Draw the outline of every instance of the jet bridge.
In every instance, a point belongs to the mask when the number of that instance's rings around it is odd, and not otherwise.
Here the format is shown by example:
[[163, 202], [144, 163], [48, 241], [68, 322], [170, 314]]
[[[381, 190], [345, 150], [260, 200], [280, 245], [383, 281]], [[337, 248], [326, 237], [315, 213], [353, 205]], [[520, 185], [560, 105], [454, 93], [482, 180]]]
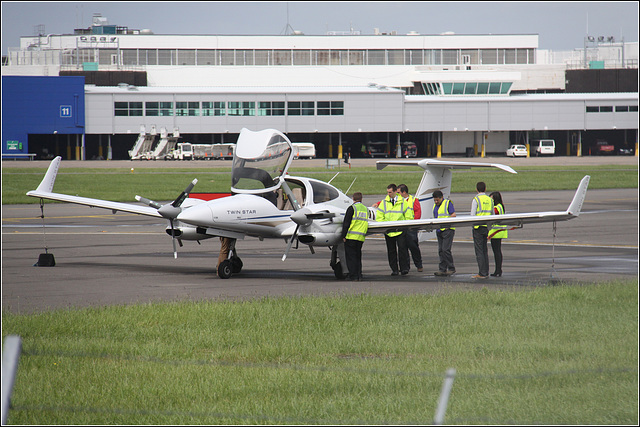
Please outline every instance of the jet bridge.
[[151, 131], [147, 134], [144, 124], [140, 128], [140, 132], [136, 141], [132, 149], [128, 151], [132, 161], [133, 160], [150, 159], [151, 154], [153, 145], [155, 141], [157, 134], [155, 126], [151, 126]]

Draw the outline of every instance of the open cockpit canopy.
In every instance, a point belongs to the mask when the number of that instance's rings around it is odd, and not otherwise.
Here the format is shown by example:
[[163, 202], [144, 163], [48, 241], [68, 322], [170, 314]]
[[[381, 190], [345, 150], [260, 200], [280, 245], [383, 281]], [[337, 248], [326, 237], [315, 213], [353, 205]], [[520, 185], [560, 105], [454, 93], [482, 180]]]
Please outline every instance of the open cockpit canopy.
[[285, 135], [273, 128], [255, 132], [243, 128], [240, 133], [234, 154], [232, 169], [232, 178], [231, 191], [237, 193], [259, 194], [276, 190], [281, 185], [281, 179], [286, 173], [293, 158], [292, 144]]

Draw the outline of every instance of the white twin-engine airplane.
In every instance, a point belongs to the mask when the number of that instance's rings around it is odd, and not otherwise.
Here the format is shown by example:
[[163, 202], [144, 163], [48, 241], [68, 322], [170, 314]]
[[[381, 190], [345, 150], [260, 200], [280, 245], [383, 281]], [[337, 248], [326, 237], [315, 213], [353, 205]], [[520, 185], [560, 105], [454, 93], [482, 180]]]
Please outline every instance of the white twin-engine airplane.
[[[173, 239], [174, 257], [178, 257], [174, 241], [193, 240], [198, 241], [218, 236], [241, 240], [248, 236], [260, 238], [282, 238], [288, 242], [282, 261], [286, 259], [294, 241], [308, 245], [313, 254], [315, 246], [331, 248], [331, 265], [337, 278], [342, 279], [346, 270], [344, 259], [344, 247], [340, 238], [345, 211], [352, 203], [352, 199], [332, 185], [312, 178], [290, 176], [286, 173], [293, 159], [292, 144], [286, 136], [277, 130], [270, 129], [254, 132], [243, 128], [239, 136], [232, 165], [231, 196], [208, 201], [187, 197], [196, 182], [196, 178], [172, 203], [161, 204], [136, 195], [137, 200], [147, 206], [67, 195], [52, 192], [61, 157], [55, 157], [37, 190], [27, 192], [28, 196], [90, 206], [166, 219], [170, 222], [166, 231]], [[432, 192], [439, 189], [449, 198], [453, 169], [467, 169], [473, 167], [495, 167], [511, 173], [516, 173], [511, 167], [498, 164], [446, 161], [429, 159], [415, 160], [397, 160], [377, 161], [377, 168], [381, 169], [388, 165], [419, 166], [425, 170], [416, 194], [421, 204], [423, 218], [418, 220], [387, 222], [375, 222], [375, 208], [369, 208], [369, 234], [412, 229], [430, 232], [447, 225], [458, 227], [497, 223], [518, 227], [528, 223], [553, 222], [573, 219], [579, 215], [587, 190], [589, 175], [583, 178], [568, 209], [563, 211], [508, 214], [497, 216], [458, 216], [453, 218], [437, 219], [432, 218], [433, 201]], [[235, 239], [228, 260], [221, 263], [217, 272], [219, 277], [228, 278], [242, 269], [242, 262], [235, 251]]]

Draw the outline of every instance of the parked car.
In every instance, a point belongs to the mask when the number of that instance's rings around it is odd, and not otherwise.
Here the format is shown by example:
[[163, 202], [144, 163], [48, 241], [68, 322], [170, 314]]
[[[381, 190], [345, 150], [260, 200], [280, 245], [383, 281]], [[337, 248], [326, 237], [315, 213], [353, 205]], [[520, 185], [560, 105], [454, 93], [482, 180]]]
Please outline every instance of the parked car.
[[619, 147], [617, 154], [618, 152], [618, 155], [634, 155], [634, 150], [628, 147], [629, 146]]
[[615, 153], [615, 147], [607, 141], [605, 140], [597, 140], [596, 143], [596, 154], [601, 155], [611, 155]]
[[555, 140], [551, 139], [542, 139], [533, 142], [531, 149], [532, 153], [537, 156], [542, 155], [555, 155]]
[[386, 158], [390, 156], [390, 144], [387, 142], [367, 142], [367, 157], [384, 157]]
[[527, 155], [527, 151], [526, 146], [522, 145], [511, 145], [506, 151], [506, 156], [511, 157], [521, 157], [519, 156], [526, 157]]

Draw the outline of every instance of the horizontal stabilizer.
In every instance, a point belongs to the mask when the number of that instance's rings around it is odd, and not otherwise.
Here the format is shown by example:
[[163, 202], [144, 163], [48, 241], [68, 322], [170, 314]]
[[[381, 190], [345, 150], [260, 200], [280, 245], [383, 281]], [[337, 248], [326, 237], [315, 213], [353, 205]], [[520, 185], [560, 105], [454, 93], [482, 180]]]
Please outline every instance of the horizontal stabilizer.
[[376, 162], [377, 170], [381, 170], [387, 166], [393, 165], [398, 166], [417, 166], [426, 170], [430, 167], [453, 169], [465, 169], [481, 167], [494, 167], [503, 170], [507, 172], [516, 174], [517, 172], [509, 166], [497, 163], [488, 163], [472, 162], [454, 161], [431, 159], [391, 159], [389, 160], [381, 160]]

